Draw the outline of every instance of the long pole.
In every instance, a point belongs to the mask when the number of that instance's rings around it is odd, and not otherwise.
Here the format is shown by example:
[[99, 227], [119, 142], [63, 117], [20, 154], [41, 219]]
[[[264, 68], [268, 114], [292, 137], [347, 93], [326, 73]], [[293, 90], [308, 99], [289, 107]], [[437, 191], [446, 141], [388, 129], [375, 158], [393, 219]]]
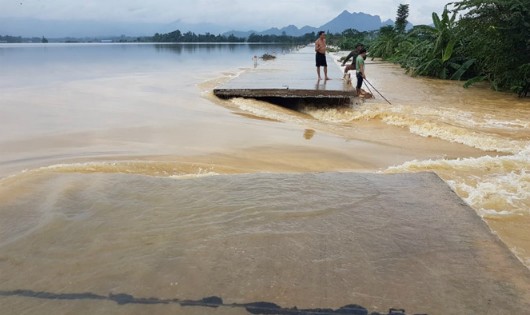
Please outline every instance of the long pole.
[[367, 85], [364, 79], [363, 82], [364, 84], [365, 82], [365, 85], [369, 91], [372, 96], [372, 97], [376, 98], [375, 97], [374, 95], [373, 97], [373, 94], [369, 86], [368, 87], [368, 83]]
[[363, 80], [366, 81], [380, 96], [387, 102], [391, 105], [392, 105], [377, 89], [366, 79]]

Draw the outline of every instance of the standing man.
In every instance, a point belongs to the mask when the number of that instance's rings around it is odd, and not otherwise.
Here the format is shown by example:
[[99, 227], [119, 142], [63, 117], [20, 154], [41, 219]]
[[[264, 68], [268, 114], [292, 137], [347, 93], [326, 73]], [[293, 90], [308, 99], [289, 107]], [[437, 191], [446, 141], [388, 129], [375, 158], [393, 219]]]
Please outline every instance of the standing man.
[[321, 65], [324, 69], [324, 72], [325, 80], [330, 80], [327, 75], [327, 63], [325, 54], [326, 52], [326, 43], [325, 36], [326, 36], [324, 31], [319, 31], [318, 34], [319, 38], [315, 41], [316, 63], [317, 70], [318, 80], [321, 80], [320, 69]]
[[356, 68], [356, 59], [359, 54], [360, 50], [365, 46], [361, 43], [357, 43], [354, 50], [351, 51], [346, 57], [342, 63], [342, 66], [345, 66], [349, 59], [352, 58], [352, 62], [351, 64], [346, 66], [344, 70], [344, 79], [350, 78], [348, 76], [348, 72], [351, 70], [355, 70]]
[[361, 88], [363, 83], [363, 79], [366, 79], [365, 68], [366, 49], [365, 48], [361, 48], [359, 52], [359, 54], [356, 59], [356, 71], [357, 83], [356, 88], [357, 96], [360, 96], [361, 92]]

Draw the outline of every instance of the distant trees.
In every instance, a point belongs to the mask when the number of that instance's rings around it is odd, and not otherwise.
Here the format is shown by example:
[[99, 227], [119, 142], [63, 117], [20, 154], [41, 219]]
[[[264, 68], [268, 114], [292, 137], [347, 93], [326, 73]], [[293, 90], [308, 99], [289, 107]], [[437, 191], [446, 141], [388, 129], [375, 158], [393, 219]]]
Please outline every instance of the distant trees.
[[309, 33], [302, 36], [289, 36], [284, 33], [281, 35], [261, 35], [253, 33], [247, 38], [236, 37], [232, 34], [227, 36], [223, 35], [214, 35], [209, 33], [203, 34], [196, 34], [192, 32], [183, 33], [179, 30], [178, 30], [164, 34], [157, 33], [149, 40], [155, 42], [230, 42], [269, 43], [303, 44], [306, 44], [315, 40], [315, 33]]
[[250, 43], [272, 43], [293, 44], [306, 44], [312, 42], [316, 40], [316, 33], [308, 33], [302, 36], [287, 36], [284, 31], [281, 36], [275, 35], [260, 35], [253, 33], [250, 35], [246, 41]]
[[196, 34], [190, 31], [185, 33], [181, 33], [180, 29], [169, 33], [163, 34], [157, 33], [149, 40], [155, 42], [243, 42], [246, 40], [243, 38], [239, 38], [232, 35], [227, 36], [221, 35], [214, 35], [209, 33], [201, 34]]
[[0, 42], [7, 43], [21, 43], [23, 41], [22, 37], [6, 36], [0, 36]]
[[0, 43], [36, 43], [43, 42], [44, 36], [43, 38], [35, 37], [28, 38], [24, 38], [20, 36], [11, 36], [8, 35], [4, 36], [0, 36]]
[[362, 32], [354, 29], [345, 29], [341, 34], [331, 35], [327, 38], [329, 44], [337, 46], [343, 50], [353, 50], [357, 43], [367, 43], [372, 41], [375, 37], [375, 31], [368, 32], [367, 30]]

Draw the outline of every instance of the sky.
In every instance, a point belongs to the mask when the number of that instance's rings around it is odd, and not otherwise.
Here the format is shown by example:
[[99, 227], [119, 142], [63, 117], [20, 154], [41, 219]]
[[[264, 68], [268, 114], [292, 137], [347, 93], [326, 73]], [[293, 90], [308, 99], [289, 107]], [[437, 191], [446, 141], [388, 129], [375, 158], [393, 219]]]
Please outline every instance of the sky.
[[373, 15], [379, 15], [383, 21], [389, 19], [395, 20], [396, 15], [399, 4], [409, 4], [409, 16], [408, 21], [415, 25], [432, 23], [431, 16], [433, 12], [441, 13], [448, 0], [411, 0], [407, 1], [383, 0], [0, 0], [0, 18], [35, 18], [43, 20], [83, 20], [113, 22], [166, 23], [180, 22], [189, 24], [202, 23], [210, 23], [224, 27], [242, 30], [255, 30], [259, 31], [274, 27], [279, 28], [290, 25], [294, 25], [300, 28], [307, 25], [317, 27], [326, 23], [345, 10], [352, 12], [362, 12]]

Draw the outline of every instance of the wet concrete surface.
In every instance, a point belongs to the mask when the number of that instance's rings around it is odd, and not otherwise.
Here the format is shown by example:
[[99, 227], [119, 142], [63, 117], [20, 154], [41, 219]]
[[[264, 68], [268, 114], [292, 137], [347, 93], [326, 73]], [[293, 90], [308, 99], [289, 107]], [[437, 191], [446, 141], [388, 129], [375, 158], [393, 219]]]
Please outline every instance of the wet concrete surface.
[[[271, 98], [283, 98], [295, 101], [300, 100], [323, 102], [327, 101], [338, 103], [350, 102], [350, 98], [355, 97], [355, 91], [351, 84], [343, 79], [340, 67], [336, 64], [331, 55], [327, 54], [328, 75], [332, 80], [318, 80], [315, 63], [315, 54], [312, 47], [308, 46], [289, 54], [282, 54], [271, 60], [260, 60], [254, 69], [245, 72], [225, 84], [214, 89], [214, 94], [219, 97], [224, 98], [238, 97], [262, 99]], [[324, 78], [324, 71], [321, 67], [321, 77]]]
[[[218, 176], [163, 183], [174, 198], [168, 211], [169, 217], [176, 216], [175, 210], [194, 201], [199, 208], [204, 204], [220, 203], [222, 208], [237, 201], [237, 207], [226, 212], [215, 226], [221, 232], [194, 241], [174, 239], [163, 251], [164, 255], [137, 265], [135, 259], [153, 253], [143, 244], [133, 248], [139, 253], [128, 253], [127, 264], [118, 266], [127, 277], [119, 279], [118, 291], [104, 292], [109, 278], [116, 277], [116, 271], [101, 268], [124, 254], [118, 248], [107, 258], [87, 254], [81, 258], [102, 271], [98, 275], [102, 279], [78, 279], [66, 287], [60, 284], [61, 278], [52, 276], [57, 272], [65, 272], [64, 263], [51, 256], [42, 261], [33, 256], [27, 267], [18, 264], [0, 279], [0, 305], [15, 315], [29, 309], [36, 310], [26, 314], [93, 314], [95, 309], [103, 309], [101, 313], [166, 314], [388, 314], [390, 308], [403, 309], [405, 314], [526, 314], [530, 308], [530, 272], [490, 230], [478, 215], [467, 205], [434, 173], [397, 174], [391, 175], [352, 173], [310, 173], [306, 174], [251, 174]], [[179, 260], [163, 264], [165, 256], [181, 245], [193, 254], [179, 256]], [[198, 198], [189, 191], [199, 193], [206, 183], [223, 189], [209, 190], [208, 197]], [[252, 209], [252, 219], [228, 219], [243, 209]], [[174, 290], [156, 279], [172, 279], [178, 275], [178, 291]], [[262, 198], [241, 199], [241, 193], [250, 187]], [[297, 192], [306, 202], [293, 197], [292, 186], [304, 187], [303, 192]], [[132, 191], [128, 201], [142, 204], [141, 195]], [[89, 221], [71, 227], [82, 234]], [[31, 284], [24, 278], [33, 274], [41, 280]], [[17, 253], [28, 246], [21, 242], [11, 250]], [[254, 186], [256, 182], [275, 182], [273, 186]], [[144, 277], [134, 269], [149, 266]], [[131, 222], [122, 217], [124, 229], [129, 231]], [[43, 237], [37, 235], [25, 241], [32, 244]], [[275, 220], [261, 220], [268, 213], [273, 213]], [[149, 230], [149, 223], [143, 222], [144, 229]], [[65, 235], [59, 234], [56, 239], [66, 239]]]

